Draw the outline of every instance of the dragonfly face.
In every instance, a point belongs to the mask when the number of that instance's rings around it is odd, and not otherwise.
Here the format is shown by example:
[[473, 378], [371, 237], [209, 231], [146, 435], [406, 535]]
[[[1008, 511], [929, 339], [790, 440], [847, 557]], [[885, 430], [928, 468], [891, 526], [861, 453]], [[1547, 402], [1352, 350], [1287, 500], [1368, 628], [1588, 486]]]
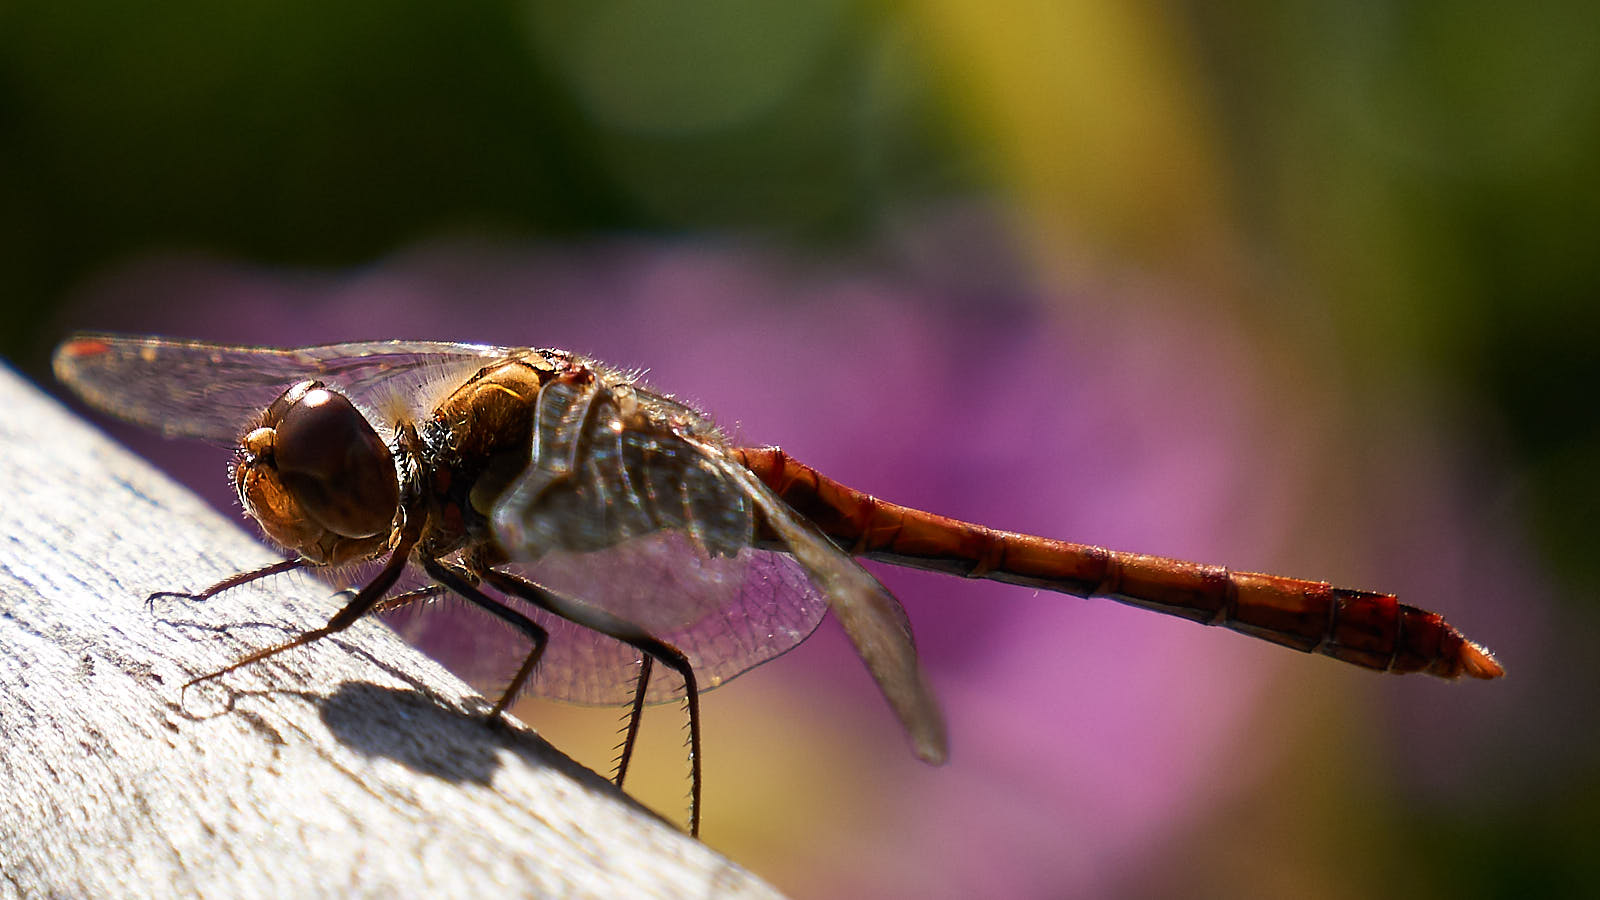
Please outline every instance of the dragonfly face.
[[235, 486], [246, 511], [273, 540], [317, 565], [336, 565], [376, 556], [385, 549], [399, 508], [399, 485], [392, 453], [366, 419], [347, 398], [314, 380], [296, 383], [266, 409], [260, 424], [242, 438], [233, 468]]

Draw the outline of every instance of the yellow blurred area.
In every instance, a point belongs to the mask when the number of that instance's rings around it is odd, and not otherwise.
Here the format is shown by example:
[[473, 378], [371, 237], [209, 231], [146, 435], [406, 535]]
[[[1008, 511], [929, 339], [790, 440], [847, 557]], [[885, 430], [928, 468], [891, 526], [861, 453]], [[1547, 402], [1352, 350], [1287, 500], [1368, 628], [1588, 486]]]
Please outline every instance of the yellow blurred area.
[[[738, 678], [732, 686], [702, 694], [704, 784], [701, 836], [705, 842], [783, 888], [808, 893], [832, 885], [830, 865], [819, 866], [819, 860], [839, 860], [871, 850], [857, 843], [860, 834], [894, 826], [893, 822], [871, 823], [874, 773], [881, 766], [919, 766], [910, 753], [891, 740], [885, 753], [864, 755], [860, 721], [883, 717], [863, 671], [857, 706], [827, 707], [829, 696], [795, 680], [805, 678], [812, 652], [803, 645], [777, 665], [762, 666]], [[679, 702], [646, 707], [637, 748], [624, 786], [629, 795], [679, 828], [687, 828], [690, 785], [685, 708]], [[586, 707], [531, 698], [517, 702], [513, 713], [558, 748], [591, 769], [611, 778], [626, 723], [626, 710]]]
[[1199, 266], [1197, 254], [1210, 250], [1224, 226], [1215, 140], [1198, 86], [1203, 83], [1174, 22], [1159, 4], [1036, 0], [983, 4], [931, 0], [904, 7], [931, 45], [936, 79], [961, 101], [974, 140], [987, 148], [1026, 217], [1024, 233], [1034, 235], [1036, 259], [1046, 270], [1062, 267], [1074, 276], [1133, 259]]

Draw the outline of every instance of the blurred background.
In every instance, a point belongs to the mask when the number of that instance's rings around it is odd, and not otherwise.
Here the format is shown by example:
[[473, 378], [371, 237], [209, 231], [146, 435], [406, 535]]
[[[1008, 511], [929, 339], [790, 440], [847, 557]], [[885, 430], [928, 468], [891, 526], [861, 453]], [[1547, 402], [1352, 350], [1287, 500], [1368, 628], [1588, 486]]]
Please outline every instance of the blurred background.
[[[587, 3], [15, 2], [0, 5], [0, 355], [50, 389], [49, 348], [76, 327], [281, 345], [402, 336], [564, 347], [647, 372], [652, 383], [703, 406], [743, 443], [779, 445], [838, 479], [889, 499], [1014, 530], [1388, 591], [1438, 612], [1498, 653], [1510, 676], [1494, 684], [1383, 676], [1113, 604], [879, 568], [906, 604], [951, 724], [952, 762], [937, 771], [918, 764], [837, 627], [706, 697], [705, 840], [796, 896], [1561, 896], [1600, 884], [1600, 718], [1594, 654], [1600, 499], [1600, 36], [1587, 3], [1203, 3], [608, 0]], [[687, 807], [679, 709], [652, 707], [630, 791], [671, 817]], [[606, 772], [620, 712], [527, 703], [518, 712], [566, 752]], [[235, 514], [217, 449], [170, 445], [115, 432]]]

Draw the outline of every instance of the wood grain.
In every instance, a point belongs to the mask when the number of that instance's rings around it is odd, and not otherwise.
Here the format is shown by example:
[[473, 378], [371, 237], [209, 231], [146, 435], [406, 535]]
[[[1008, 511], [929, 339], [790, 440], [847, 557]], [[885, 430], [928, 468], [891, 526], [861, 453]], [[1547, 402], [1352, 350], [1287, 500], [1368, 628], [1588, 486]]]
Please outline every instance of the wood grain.
[[490, 729], [481, 720], [488, 703], [379, 623], [365, 620], [341, 634], [182, 693], [180, 685], [245, 653], [324, 622], [340, 605], [320, 583], [292, 575], [229, 592], [204, 604], [143, 602], [153, 590], [197, 588], [274, 557], [245, 532], [0, 365], [0, 897], [349, 896], [769, 897], [773, 889], [620, 794], [603, 778], [577, 765], [526, 728]]

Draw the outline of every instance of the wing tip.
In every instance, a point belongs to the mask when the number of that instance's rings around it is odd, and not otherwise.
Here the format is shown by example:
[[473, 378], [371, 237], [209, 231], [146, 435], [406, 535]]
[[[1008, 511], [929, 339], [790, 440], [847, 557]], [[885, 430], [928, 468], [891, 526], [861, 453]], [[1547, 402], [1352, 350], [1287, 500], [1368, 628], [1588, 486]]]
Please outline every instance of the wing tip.
[[52, 368], [57, 378], [65, 382], [76, 375], [81, 362], [109, 352], [111, 348], [109, 343], [100, 336], [91, 334], [75, 334], [58, 345], [52, 355]]
[[914, 753], [922, 762], [935, 766], [941, 766], [948, 762], [949, 755], [947, 739], [941, 726], [937, 733], [914, 735], [912, 739]]
[[918, 758], [929, 765], [939, 766], [947, 763], [949, 754], [947, 725], [936, 696], [920, 667], [913, 657], [910, 681], [915, 685], [907, 697], [890, 696], [891, 703], [900, 719], [911, 742], [913, 751]]

